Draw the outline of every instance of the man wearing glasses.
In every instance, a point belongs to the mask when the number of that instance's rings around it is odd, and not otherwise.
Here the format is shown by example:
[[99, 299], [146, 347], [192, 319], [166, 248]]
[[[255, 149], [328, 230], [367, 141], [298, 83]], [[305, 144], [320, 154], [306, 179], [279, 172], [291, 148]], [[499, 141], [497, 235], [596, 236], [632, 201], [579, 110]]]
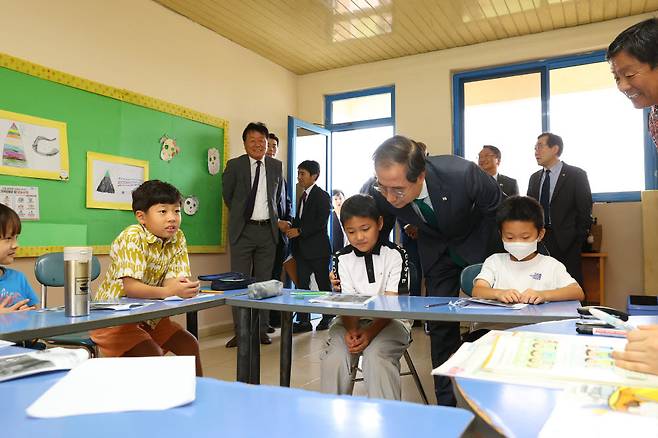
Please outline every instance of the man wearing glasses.
[[[418, 246], [428, 294], [434, 296], [457, 296], [460, 289], [459, 277], [462, 269], [471, 264], [483, 262], [488, 254], [487, 248], [495, 229], [495, 211], [503, 196], [496, 181], [479, 168], [475, 163], [450, 155], [426, 157], [421, 147], [414, 141], [402, 136], [394, 136], [380, 145], [373, 155], [376, 175], [375, 198], [381, 211], [393, 214], [404, 222], [418, 227]], [[431, 322], [429, 326], [433, 367], [440, 365], [460, 346], [459, 322]], [[449, 378], [435, 376], [435, 391], [439, 405], [456, 405]]]

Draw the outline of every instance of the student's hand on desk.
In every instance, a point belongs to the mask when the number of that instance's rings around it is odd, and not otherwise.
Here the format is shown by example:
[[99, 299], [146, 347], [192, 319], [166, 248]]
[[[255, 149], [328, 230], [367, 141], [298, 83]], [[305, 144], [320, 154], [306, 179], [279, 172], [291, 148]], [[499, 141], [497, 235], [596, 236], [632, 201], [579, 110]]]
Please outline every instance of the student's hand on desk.
[[417, 239], [418, 235], [418, 227], [410, 224], [406, 224], [404, 228], [405, 233], [412, 239]]
[[25, 299], [17, 302], [10, 306], [9, 307], [9, 303], [12, 297], [5, 297], [0, 303], [0, 313], [6, 313], [26, 311], [35, 309], [35, 306], [28, 306], [29, 299]]
[[190, 298], [198, 295], [200, 282], [198, 281], [191, 281], [185, 277], [179, 277], [171, 280], [167, 286], [168, 290], [170, 296], [176, 295], [182, 298]]
[[509, 289], [507, 290], [501, 290], [496, 293], [496, 299], [501, 302], [508, 304], [515, 303], [520, 303], [522, 299], [521, 293], [514, 289]]
[[281, 220], [278, 220], [277, 226], [282, 233], [286, 233], [291, 227], [291, 226], [290, 222]]
[[533, 289], [526, 289], [521, 296], [521, 303], [534, 304], [540, 304], [546, 301], [544, 297], [543, 297], [542, 293]]
[[615, 365], [628, 370], [653, 374], [658, 374], [658, 325], [646, 325], [644, 326], [639, 326], [638, 329], [628, 332], [627, 337], [627, 343], [624, 351], [613, 351], [612, 356], [615, 360]]
[[333, 272], [330, 272], [329, 277], [330, 281], [333, 291], [338, 292], [340, 292], [341, 291], [340, 280], [336, 278]]
[[286, 234], [288, 238], [295, 238], [299, 236], [300, 234], [300, 232], [298, 228], [291, 228], [286, 231]]

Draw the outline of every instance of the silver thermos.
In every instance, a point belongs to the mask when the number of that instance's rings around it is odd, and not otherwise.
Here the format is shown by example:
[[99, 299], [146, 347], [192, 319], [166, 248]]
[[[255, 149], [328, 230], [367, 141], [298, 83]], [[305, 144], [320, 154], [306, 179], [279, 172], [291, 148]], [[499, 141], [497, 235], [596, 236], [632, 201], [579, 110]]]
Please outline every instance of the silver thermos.
[[89, 314], [89, 294], [91, 271], [92, 247], [64, 247], [64, 253], [65, 281], [64, 285], [65, 303], [65, 316], [70, 317], [85, 316]]

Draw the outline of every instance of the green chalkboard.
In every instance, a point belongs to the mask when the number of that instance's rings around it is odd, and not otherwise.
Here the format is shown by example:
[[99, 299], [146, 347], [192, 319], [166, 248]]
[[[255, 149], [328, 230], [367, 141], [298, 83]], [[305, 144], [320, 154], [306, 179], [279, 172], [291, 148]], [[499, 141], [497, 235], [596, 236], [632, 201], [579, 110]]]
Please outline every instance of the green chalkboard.
[[[226, 145], [227, 123], [223, 120], [155, 99], [89, 81], [29, 63], [0, 53], [0, 110], [63, 122], [67, 124], [69, 167], [69, 180], [63, 181], [4, 175], [0, 175], [0, 185], [39, 187], [40, 221], [24, 222], [20, 242], [22, 249], [18, 255], [33, 256], [66, 245], [94, 245], [96, 253], [107, 253], [110, 244], [122, 229], [135, 222], [133, 212], [123, 210], [95, 209], [86, 207], [87, 151], [149, 161], [149, 179], [160, 179], [175, 185], [183, 195], [195, 195], [199, 200], [199, 211], [193, 216], [183, 215], [182, 226], [191, 252], [224, 252], [225, 232], [221, 193], [221, 171], [215, 175], [209, 174], [207, 162], [208, 148], [218, 148], [223, 168], [227, 156]], [[175, 139], [181, 152], [169, 163], [160, 159], [160, 139], [163, 133]]]

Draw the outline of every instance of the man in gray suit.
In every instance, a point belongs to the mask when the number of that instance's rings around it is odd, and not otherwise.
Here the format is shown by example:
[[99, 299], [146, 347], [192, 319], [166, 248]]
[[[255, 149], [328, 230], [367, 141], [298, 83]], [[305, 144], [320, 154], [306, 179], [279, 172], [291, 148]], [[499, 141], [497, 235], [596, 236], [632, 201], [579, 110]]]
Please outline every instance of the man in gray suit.
[[[272, 278], [272, 269], [280, 230], [285, 232], [290, 224], [279, 220], [277, 210], [278, 201], [277, 197], [283, 183], [282, 165], [280, 161], [266, 156], [268, 131], [264, 124], [251, 122], [244, 130], [242, 136], [246, 153], [228, 161], [223, 176], [223, 199], [229, 209], [229, 240], [231, 248], [231, 270], [253, 277], [258, 281], [265, 281]], [[262, 344], [270, 344], [271, 340], [266, 332], [268, 324], [266, 311], [260, 311], [260, 340]], [[229, 348], [237, 346], [237, 340], [235, 336], [225, 345]], [[237, 309], [233, 308], [234, 326], [237, 330]]]

